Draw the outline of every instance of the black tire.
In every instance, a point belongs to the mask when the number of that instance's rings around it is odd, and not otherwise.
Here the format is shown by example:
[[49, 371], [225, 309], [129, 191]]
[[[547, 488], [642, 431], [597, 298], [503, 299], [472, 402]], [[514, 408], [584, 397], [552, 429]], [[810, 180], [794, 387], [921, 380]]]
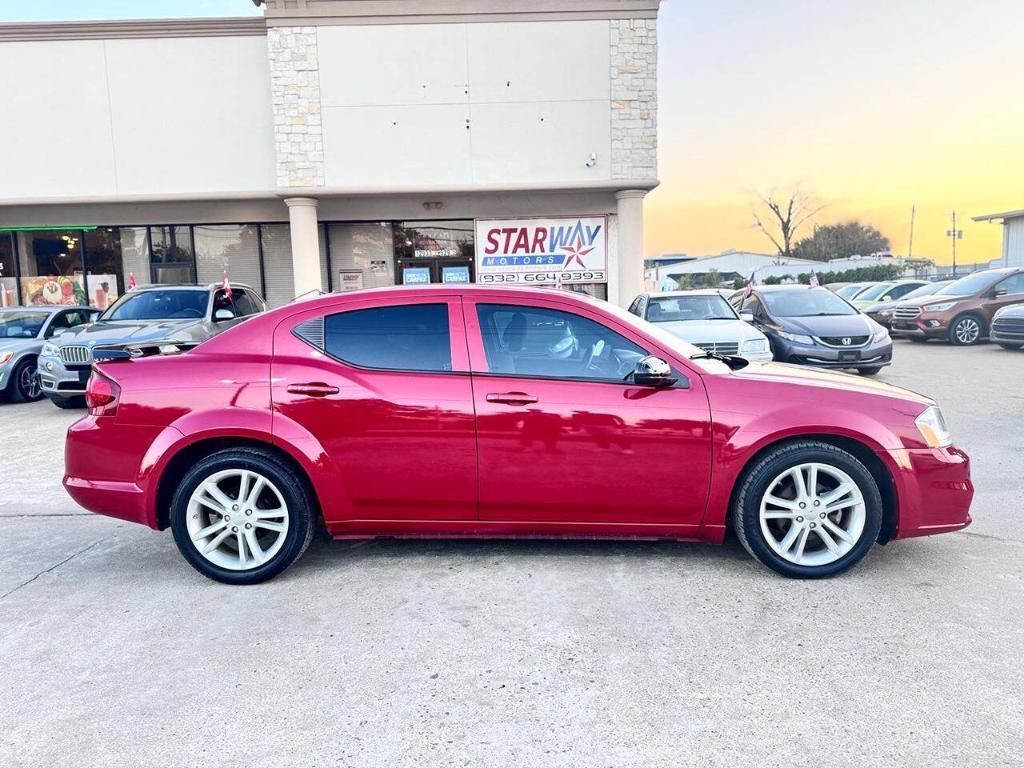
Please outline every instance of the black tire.
[[85, 396], [61, 397], [46, 395], [57, 408], [68, 410], [69, 409], [81, 409], [86, 407]]
[[[27, 358], [19, 363], [12, 373], [9, 389], [11, 401], [17, 403], [33, 402], [41, 399], [43, 395], [36, 376], [36, 358]], [[31, 384], [26, 378], [31, 377]]]
[[998, 345], [1004, 349], [1009, 350], [1020, 350], [1024, 345], [1020, 344], [1008, 343], [998, 342]]
[[[985, 324], [983, 319], [974, 313], [965, 313], [955, 318], [950, 325], [948, 334], [949, 342], [955, 346], [971, 346], [980, 342], [985, 333]], [[973, 336], [966, 333], [967, 329], [976, 326], [976, 332]]]
[[[199, 572], [210, 579], [227, 584], [246, 585], [262, 583], [280, 574], [302, 555], [311, 542], [315, 531], [316, 503], [305, 479], [299, 476], [294, 468], [271, 451], [258, 448], [235, 448], [217, 452], [197, 462], [178, 484], [171, 501], [170, 522], [175, 541], [183, 557]], [[262, 565], [243, 571], [221, 567], [207, 559], [197, 549], [190, 538], [186, 520], [190, 498], [198, 485], [217, 472], [232, 469], [244, 469], [257, 472], [270, 479], [280, 492], [287, 506], [288, 528], [284, 542], [279, 551]]]
[[874, 367], [864, 367], [856, 369], [859, 375], [866, 376], [873, 376], [878, 374], [882, 370], [882, 366], [876, 366]]
[[[797, 440], [772, 449], [752, 465], [740, 479], [732, 512], [734, 529], [743, 547], [755, 558], [769, 568], [786, 577], [809, 579], [830, 577], [846, 571], [863, 559], [878, 538], [883, 518], [882, 500], [877, 484], [868, 469], [854, 455], [832, 445], [812, 440]], [[799, 565], [787, 560], [775, 552], [765, 539], [759, 520], [761, 500], [776, 477], [787, 469], [806, 462], [818, 462], [838, 468], [850, 476], [859, 488], [865, 503], [865, 522], [860, 536], [849, 551], [831, 563], [814, 566]]]

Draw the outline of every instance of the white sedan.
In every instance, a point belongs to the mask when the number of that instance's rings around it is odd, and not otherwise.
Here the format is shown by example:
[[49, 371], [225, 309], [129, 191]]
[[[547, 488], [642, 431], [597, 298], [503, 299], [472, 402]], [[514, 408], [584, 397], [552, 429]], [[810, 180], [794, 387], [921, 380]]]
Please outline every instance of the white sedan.
[[650, 322], [656, 323], [680, 338], [706, 351], [729, 355], [737, 355], [751, 361], [771, 361], [773, 357], [767, 337], [747, 322], [750, 318], [741, 317], [718, 291], [709, 289], [659, 293], [646, 293], [638, 295], [631, 305], [629, 311]]

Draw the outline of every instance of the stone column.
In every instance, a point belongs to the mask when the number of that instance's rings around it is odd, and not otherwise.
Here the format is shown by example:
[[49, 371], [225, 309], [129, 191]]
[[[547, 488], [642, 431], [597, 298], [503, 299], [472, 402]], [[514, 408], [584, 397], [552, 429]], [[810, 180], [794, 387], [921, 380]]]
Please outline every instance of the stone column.
[[646, 194], [646, 190], [628, 189], [616, 192], [617, 208], [617, 255], [618, 259], [617, 276], [617, 290], [613, 299], [619, 305], [627, 309], [636, 296], [644, 290], [643, 267], [643, 200]]
[[299, 296], [321, 288], [321, 274], [317, 209], [318, 199], [308, 197], [293, 197], [284, 199], [289, 211], [290, 237], [291, 241], [295, 295]]

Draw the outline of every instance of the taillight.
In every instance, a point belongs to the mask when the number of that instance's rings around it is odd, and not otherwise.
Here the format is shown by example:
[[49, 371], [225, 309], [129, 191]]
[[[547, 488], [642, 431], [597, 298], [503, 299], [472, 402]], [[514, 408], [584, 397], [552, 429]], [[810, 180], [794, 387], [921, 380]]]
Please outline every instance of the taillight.
[[94, 370], [88, 382], [86, 392], [86, 402], [91, 416], [111, 416], [116, 414], [119, 399], [121, 392], [119, 385], [113, 380]]

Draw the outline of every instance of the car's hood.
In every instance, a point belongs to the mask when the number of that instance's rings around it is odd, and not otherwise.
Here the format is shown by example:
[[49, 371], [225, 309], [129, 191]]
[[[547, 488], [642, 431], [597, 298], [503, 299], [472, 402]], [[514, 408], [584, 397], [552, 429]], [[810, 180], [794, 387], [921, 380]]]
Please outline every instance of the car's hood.
[[905, 306], [918, 307], [923, 307], [924, 305], [941, 303], [949, 301], [956, 301], [972, 297], [965, 295], [934, 295], [923, 297], [919, 297], [895, 303]]
[[890, 310], [898, 304], [903, 303], [899, 300], [889, 300], [891, 301], [879, 302], [863, 309], [867, 313], [872, 314], [876, 314], [883, 311]]
[[852, 336], [870, 334], [878, 327], [862, 314], [854, 315], [833, 315], [823, 316], [778, 318], [779, 323], [783, 326], [784, 330], [798, 334], [821, 337]]
[[768, 363], [752, 363], [731, 375], [747, 379], [851, 391], [872, 395], [882, 395], [926, 405], [934, 404], [933, 400], [921, 394], [876, 380], [856, 375], [789, 364], [772, 362]]
[[1024, 317], [1024, 303], [1021, 304], [1009, 305], [1001, 310], [997, 313], [1000, 318], [1006, 318], [1011, 317], [1016, 318], [1020, 318]]
[[0, 352], [16, 352], [31, 346], [41, 344], [40, 340], [36, 338], [0, 338]]
[[202, 321], [193, 319], [181, 320], [137, 321], [99, 321], [69, 330], [52, 340], [59, 346], [74, 344], [82, 344], [93, 346], [128, 344], [142, 344], [173, 339], [183, 339], [189, 337], [191, 331], [202, 325]]
[[743, 320], [734, 319], [708, 320], [676, 321], [657, 323], [659, 327], [690, 343], [725, 342], [734, 342], [764, 337], [761, 333]]

